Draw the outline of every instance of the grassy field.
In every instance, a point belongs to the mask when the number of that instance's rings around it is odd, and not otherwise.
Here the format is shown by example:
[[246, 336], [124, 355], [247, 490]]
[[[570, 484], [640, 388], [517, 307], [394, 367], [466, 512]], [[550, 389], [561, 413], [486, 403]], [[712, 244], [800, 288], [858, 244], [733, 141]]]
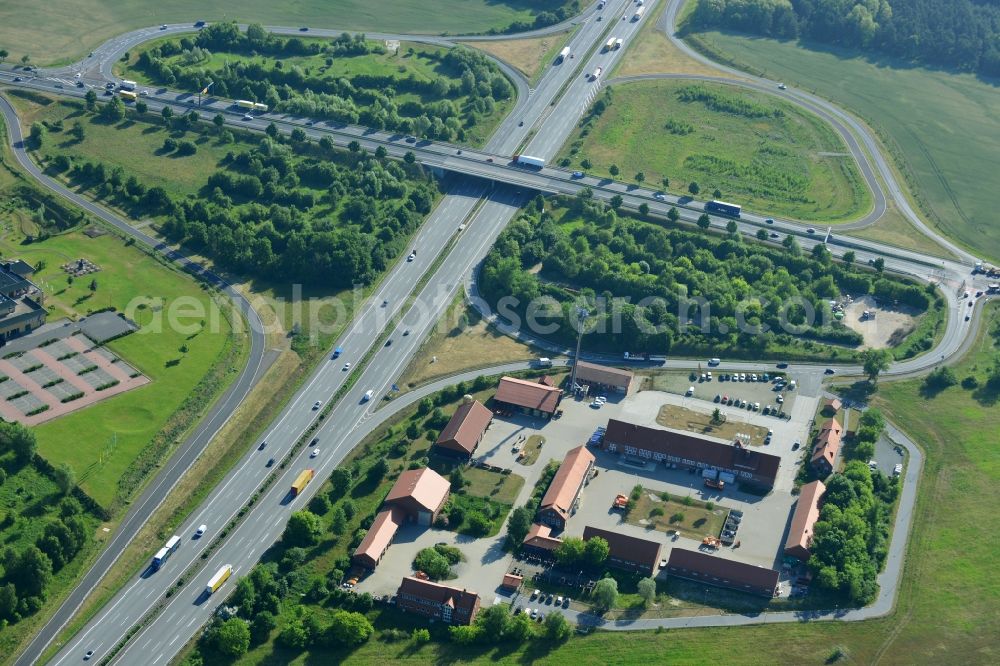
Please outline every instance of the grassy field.
[[463, 297], [459, 294], [427, 337], [403, 374], [399, 383], [401, 388], [413, 388], [437, 378], [453, 374], [465, 370], [516, 361], [530, 360], [535, 355], [531, 348], [488, 327], [475, 310], [466, 306]]
[[[131, 312], [146, 330], [109, 343], [110, 348], [153, 380], [148, 385], [36, 427], [40, 454], [53, 463], [68, 462], [81, 479], [81, 487], [104, 507], [111, 507], [118, 492], [118, 481], [142, 449], [166, 426], [178, 422], [175, 413], [203, 378], [212, 376], [215, 389], [204, 396], [207, 400], [192, 411], [196, 414], [208, 405], [209, 400], [238, 373], [245, 335], [234, 336], [227, 316], [215, 318], [216, 328], [198, 326], [200, 317], [182, 322], [198, 332], [174, 330], [168, 325], [157, 326], [153, 320], [161, 315], [149, 309]], [[113, 306], [125, 312], [131, 302], [144, 298], [162, 299], [165, 312], [178, 301], [196, 303], [209, 312], [215, 300], [193, 281], [109, 234], [94, 239], [78, 231], [22, 246], [17, 236], [5, 236], [0, 242], [0, 251], [6, 256], [18, 256], [31, 263], [44, 261], [48, 266], [34, 277], [45, 291], [51, 318], [86, 315], [87, 310]], [[69, 286], [60, 264], [83, 256], [102, 268], [95, 276], [99, 287], [90, 298], [87, 280], [77, 280]], [[110, 451], [102, 465], [96, 465], [103, 452]], [[226, 362], [225, 368], [217, 368], [218, 362]], [[162, 445], [173, 446], [173, 438]], [[179, 359], [175, 366], [167, 363]]]
[[660, 498], [654, 498], [649, 491], [643, 491], [632, 509], [626, 516], [627, 522], [647, 528], [665, 532], [676, 531], [687, 537], [699, 540], [707, 536], [719, 536], [729, 510], [714, 504], [709, 508], [705, 502], [690, 500], [690, 504], [686, 503], [683, 498], [671, 495], [667, 502]]
[[[661, 407], [656, 419], [657, 423], [666, 427], [704, 434], [723, 439], [733, 439], [737, 433], [745, 433], [751, 435], [751, 445], [762, 445], [768, 429], [746, 423], [724, 421], [720, 424], [712, 424], [711, 419], [711, 414], [706, 414], [675, 405], [666, 404]], [[725, 392], [720, 387], [719, 392]]]
[[[573, 30], [534, 38], [478, 42], [469, 42], [467, 46], [480, 49], [497, 57], [506, 62], [528, 77], [532, 83], [536, 82], [548, 66], [552, 65], [559, 51], [572, 36]], [[572, 64], [571, 60], [566, 64]]]
[[[72, 159], [99, 161], [109, 165], [117, 165], [149, 186], [162, 186], [172, 194], [183, 196], [197, 194], [210, 176], [218, 170], [220, 162], [234, 146], [200, 137], [193, 132], [186, 132], [186, 138], [197, 142], [198, 152], [194, 155], [183, 157], [162, 154], [161, 149], [165, 139], [170, 136], [177, 138], [177, 133], [157, 124], [139, 124], [129, 121], [117, 124], [107, 124], [92, 114], [85, 113], [81, 101], [62, 101], [40, 95], [11, 93], [8, 97], [18, 111], [24, 128], [35, 122], [55, 123], [61, 121], [65, 129], [62, 133], [51, 132], [39, 152], [44, 155], [65, 155]], [[84, 140], [78, 141], [68, 133], [77, 121], [84, 127]]]
[[384, 32], [465, 34], [504, 28], [515, 21], [531, 21], [536, 13], [560, 8], [567, 3], [560, 0], [533, 2], [522, 0], [306, 0], [295, 3], [276, 3], [265, 0], [211, 0], [207, 3], [194, 0], [178, 0], [162, 4], [146, 0], [123, 0], [109, 4], [100, 0], [58, 0], [42, 3], [31, 0], [11, 0], [0, 7], [0, 44], [10, 52], [12, 61], [28, 53], [36, 64], [65, 62], [81, 57], [100, 44], [128, 30], [164, 23], [231, 20], [289, 26], [297, 25], [352, 30], [376, 30]]
[[[871, 196], [840, 138], [818, 118], [765, 94], [748, 92], [720, 84], [696, 84], [674, 81], [653, 81], [613, 86], [613, 102], [591, 127], [579, 130], [564, 150], [564, 157], [570, 157], [572, 166], [603, 175], [615, 164], [621, 169], [620, 179], [634, 183], [637, 172], [644, 172], [646, 181], [656, 187], [664, 176], [669, 177], [672, 191], [685, 191], [692, 180], [700, 185], [702, 197], [709, 198], [717, 187], [723, 199], [757, 210], [797, 219], [836, 222], [856, 218], [871, 210]], [[696, 90], [701, 98], [684, 101], [683, 94]], [[583, 168], [583, 160], [590, 160], [592, 169]]]
[[914, 227], [898, 210], [894, 203], [889, 202], [889, 207], [885, 214], [874, 225], [861, 229], [843, 232], [847, 235], [888, 244], [894, 246], [948, 259], [954, 259], [954, 255]]
[[995, 171], [1000, 148], [1000, 118], [995, 111], [1000, 105], [1000, 88], [970, 76], [920, 68], [885, 60], [870, 60], [855, 53], [811, 44], [804, 48], [795, 43], [711, 32], [697, 34], [694, 40], [736, 64], [814, 92], [858, 114], [877, 130], [906, 174], [911, 188], [929, 219], [946, 235], [996, 260], [1000, 260], [1000, 226], [993, 223], [995, 216], [995, 179], [983, 176]]
[[[612, 77], [621, 77], [647, 74], [678, 73], [713, 76], [719, 73], [716, 69], [700, 62], [683, 53], [667, 38], [665, 33], [659, 26], [659, 21], [652, 18], [646, 21], [638, 36], [626, 45], [626, 52], [624, 56], [613, 69], [611, 73]], [[663, 3], [655, 12], [662, 12], [667, 3]]]

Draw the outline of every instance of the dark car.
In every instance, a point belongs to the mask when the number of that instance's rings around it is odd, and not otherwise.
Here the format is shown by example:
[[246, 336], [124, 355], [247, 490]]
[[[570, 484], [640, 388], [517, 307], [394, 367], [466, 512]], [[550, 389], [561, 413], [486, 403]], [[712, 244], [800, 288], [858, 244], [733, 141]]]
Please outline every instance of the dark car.
[[115, 83], [111, 82], [107, 82], [105, 86], [106, 89], [112, 89], [115, 87]]
[[800, 443], [797, 441], [793, 443], [792, 450], [794, 451], [799, 449]]
[[14, 79], [15, 82], [19, 82], [23, 81], [22, 77], [18, 76], [17, 75]]
[[776, 363], [776, 367], [780, 369], [783, 369], [788, 367], [788, 363], [782, 362], [777, 364]]
[[384, 347], [388, 347], [392, 345], [392, 339], [388, 339], [385, 343]]
[[307, 27], [301, 27], [300, 26], [299, 31], [304, 32], [308, 31], [310, 29]]
[[266, 448], [267, 444], [267, 442], [266, 441], [262, 441], [259, 446], [258, 449], [259, 450], [263, 450]]
[[200, 28], [206, 25], [206, 23], [204, 20], [200, 20], [194, 23], [194, 27]]
[[274, 458], [269, 458], [269, 459], [266, 464], [266, 467], [272, 467], [275, 461]]
[[835, 370], [831, 368], [828, 368], [823, 372], [827, 375], [831, 375], [835, 374]]
[[774, 224], [774, 219], [770, 218], [768, 218], [765, 220], [766, 224]]

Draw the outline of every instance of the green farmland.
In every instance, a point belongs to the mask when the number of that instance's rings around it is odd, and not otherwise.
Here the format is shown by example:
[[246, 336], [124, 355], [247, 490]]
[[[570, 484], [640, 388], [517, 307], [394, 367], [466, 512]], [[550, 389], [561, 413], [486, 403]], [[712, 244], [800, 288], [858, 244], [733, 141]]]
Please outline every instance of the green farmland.
[[724, 199], [754, 209], [802, 220], [837, 222], [859, 217], [870, 210], [872, 200], [855, 164], [839, 137], [822, 120], [768, 95], [719, 84], [670, 81], [658, 81], [615, 85], [605, 112], [578, 131], [564, 153], [571, 165], [601, 176], [608, 175], [613, 164], [620, 169], [619, 179], [633, 183], [641, 171], [650, 187], [659, 187], [663, 177], [669, 178], [669, 191], [687, 193], [688, 183], [698, 182], [702, 198], [711, 198], [717, 188]]
[[557, 10], [571, 3], [560, 0], [343, 0], [305, 0], [295, 3], [283, 3], [266, 0], [211, 0], [207, 2], [192, 0], [174, 0], [166, 3], [149, 0], [121, 0], [111, 3], [94, 0], [11, 0], [0, 7], [0, 45], [10, 51], [12, 59], [19, 59], [27, 53], [36, 64], [67, 62], [82, 57], [100, 44], [124, 32], [162, 23], [233, 20], [288, 26], [428, 34], [467, 34], [505, 28], [516, 21], [532, 22], [539, 12]]
[[947, 236], [1000, 262], [1000, 226], [996, 222], [996, 185], [997, 157], [1000, 152], [1000, 88], [974, 77], [898, 64], [886, 60], [873, 62], [853, 52], [839, 51], [829, 47], [803, 48], [795, 43], [712, 32], [695, 34], [691, 42], [702, 45], [738, 66], [813, 92], [858, 114], [878, 131], [896, 159], [903, 164], [910, 187], [931, 222]]

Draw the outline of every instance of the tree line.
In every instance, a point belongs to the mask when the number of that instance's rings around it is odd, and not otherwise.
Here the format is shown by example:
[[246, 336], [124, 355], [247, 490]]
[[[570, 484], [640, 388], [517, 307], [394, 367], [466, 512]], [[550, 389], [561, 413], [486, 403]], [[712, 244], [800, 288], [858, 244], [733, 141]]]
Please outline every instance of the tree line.
[[1000, 76], [1000, 3], [979, 0], [870, 0], [863, 2], [855, 0], [700, 0], [691, 18], [692, 25], [703, 28], [719, 27], [784, 39], [804, 38], [882, 53], [921, 63], [940, 65], [990, 76]]
[[[514, 98], [514, 87], [495, 64], [478, 51], [460, 47], [439, 51], [425, 51], [414, 57], [432, 61], [436, 76], [427, 77], [386, 68], [386, 73], [364, 73], [336, 76], [325, 73], [335, 59], [385, 53], [385, 47], [360, 35], [343, 34], [327, 43], [279, 38], [254, 23], [242, 34], [234, 24], [214, 24], [195, 37], [166, 42], [141, 53], [136, 67], [157, 83], [200, 91], [211, 83], [212, 95], [265, 102], [272, 110], [345, 123], [356, 123], [446, 141], [465, 141], [467, 132], [483, 117], [495, 113], [496, 103]], [[210, 49], [228, 54], [243, 55], [267, 54], [282, 57], [301, 54], [317, 56], [316, 66], [285, 65], [281, 58], [268, 63], [237, 58], [215, 67], [200, 67]], [[405, 72], [404, 59], [399, 60], [401, 70]]]
[[[587, 337], [587, 347], [665, 354], [673, 350], [736, 350], [761, 354], [776, 345], [787, 345], [796, 337], [854, 346], [861, 343], [860, 335], [834, 318], [829, 301], [845, 294], [873, 294], [888, 302], [903, 303], [924, 311], [932, 301], [927, 289], [912, 283], [887, 279], [880, 272], [834, 261], [823, 244], [805, 254], [791, 236], [785, 248], [744, 241], [732, 223], [725, 237], [617, 215], [618, 198], [609, 206], [595, 200], [586, 190], [575, 198], [561, 198], [549, 209], [539, 196], [500, 236], [482, 266], [479, 285], [484, 298], [503, 315], [505, 309], [525, 318], [530, 302], [544, 296], [555, 300], [551, 320], [564, 323], [575, 320], [576, 307], [583, 302], [591, 314]], [[564, 343], [575, 343], [576, 330], [562, 324], [550, 337]], [[681, 305], [693, 299], [704, 299], [710, 310], [693, 305], [682, 314]], [[512, 295], [517, 303], [504, 306], [502, 299]], [[629, 299], [613, 309], [612, 299]], [[667, 216], [674, 221], [680, 216], [675, 209]], [[647, 306], [636, 305], [642, 299], [654, 300]]]

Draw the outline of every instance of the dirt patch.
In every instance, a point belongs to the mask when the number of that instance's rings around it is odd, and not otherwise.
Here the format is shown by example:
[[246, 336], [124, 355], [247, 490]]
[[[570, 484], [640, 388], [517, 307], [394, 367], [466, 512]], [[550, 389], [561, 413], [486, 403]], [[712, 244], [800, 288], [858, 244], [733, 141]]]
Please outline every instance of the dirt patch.
[[[905, 306], [888, 306], [877, 304], [873, 297], [866, 295], [845, 305], [843, 323], [863, 336], [863, 348], [883, 349], [900, 344], [905, 337], [917, 327], [916, 310]], [[864, 315], [865, 311], [869, 311], [869, 317]]]
[[749, 424], [744, 422], [728, 422], [724, 413], [720, 414], [723, 421], [719, 423], [713, 423], [711, 414], [700, 413], [680, 406], [666, 404], [661, 407], [656, 419], [657, 423], [666, 427], [683, 430], [729, 440], [735, 440], [738, 434], [749, 436], [749, 444], [756, 446], [763, 445], [767, 432], [766, 428]]

